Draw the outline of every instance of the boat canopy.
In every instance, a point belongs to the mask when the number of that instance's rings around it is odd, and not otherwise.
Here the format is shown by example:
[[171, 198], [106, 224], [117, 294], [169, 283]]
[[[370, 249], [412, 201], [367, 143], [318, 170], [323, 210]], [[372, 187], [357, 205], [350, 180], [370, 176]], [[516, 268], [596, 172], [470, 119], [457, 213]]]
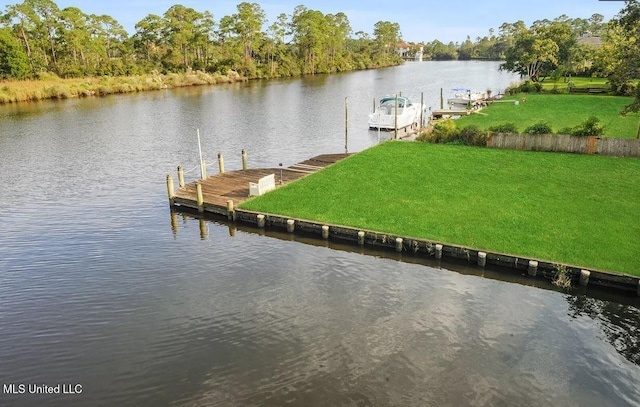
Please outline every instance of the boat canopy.
[[[380, 104], [382, 106], [395, 106], [395, 103], [396, 97], [386, 97], [381, 99]], [[410, 106], [412, 105], [411, 101], [407, 98], [402, 96], [398, 96], [397, 98], [398, 102], [398, 106], [401, 108], [405, 106]]]
[[460, 88], [453, 88], [452, 90], [456, 92], [470, 92], [471, 90], [467, 88], [458, 87]]

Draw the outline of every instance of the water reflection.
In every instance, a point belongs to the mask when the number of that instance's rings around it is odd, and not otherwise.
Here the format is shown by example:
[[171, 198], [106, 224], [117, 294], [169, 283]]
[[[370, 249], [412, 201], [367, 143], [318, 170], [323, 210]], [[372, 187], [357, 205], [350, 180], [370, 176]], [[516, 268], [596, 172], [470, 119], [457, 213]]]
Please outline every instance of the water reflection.
[[[271, 229], [262, 229], [246, 224], [229, 222], [218, 217], [185, 212], [180, 214], [184, 223], [198, 221], [201, 239], [207, 238], [209, 225], [228, 229], [229, 236], [234, 237], [238, 231], [288, 241], [293, 241], [309, 245], [394, 260], [406, 263], [423, 265], [435, 269], [442, 269], [467, 275], [559, 292], [562, 291], [548, 280], [531, 278], [522, 272], [493, 266], [482, 268], [459, 259], [437, 259], [433, 257], [408, 253], [400, 253], [390, 250], [320, 239], [316, 235], [293, 234]], [[633, 293], [621, 293], [598, 287], [574, 287], [566, 297], [569, 308], [568, 315], [574, 318], [587, 317], [597, 322], [603, 334], [614, 349], [632, 363], [640, 366], [640, 299]], [[174, 234], [178, 233], [177, 221], [178, 212], [171, 210], [172, 230]]]
[[608, 300], [604, 300], [583, 295], [579, 296], [568, 296], [567, 300], [569, 304], [569, 315], [577, 319], [587, 317], [598, 322], [601, 332], [605, 335], [606, 339], [615, 349], [619, 353], [631, 362], [640, 365], [640, 311], [637, 302], [633, 305], [620, 303], [615, 301], [615, 297], [611, 295], [607, 296]]

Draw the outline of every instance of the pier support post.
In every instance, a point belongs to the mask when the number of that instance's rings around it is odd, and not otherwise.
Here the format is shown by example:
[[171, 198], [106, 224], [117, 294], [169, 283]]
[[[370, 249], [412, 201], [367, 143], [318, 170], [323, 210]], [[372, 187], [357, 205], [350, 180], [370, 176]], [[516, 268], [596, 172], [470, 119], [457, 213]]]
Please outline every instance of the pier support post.
[[228, 220], [235, 220], [235, 215], [234, 204], [233, 200], [227, 200], [227, 216]]
[[640, 298], [640, 278], [638, 281], [637, 292], [637, 294]]
[[538, 262], [533, 260], [530, 260], [528, 266], [528, 275], [534, 277], [538, 276], [537, 275], [538, 266]]
[[242, 152], [242, 166], [243, 170], [247, 170], [247, 155], [246, 150], [243, 149]]
[[219, 153], [218, 156], [219, 170], [220, 174], [224, 173], [225, 172], [224, 167], [224, 159], [222, 153]]
[[196, 187], [197, 203], [199, 212], [202, 213], [204, 212], [204, 208], [203, 203], [204, 205], [203, 195], [202, 184], [199, 182], [197, 182]]
[[363, 231], [359, 231], [358, 234], [358, 244], [360, 245], [364, 245], [365, 241], [365, 232]]
[[185, 187], [184, 176], [184, 171], [182, 166], [180, 164], [177, 168], [179, 185], [179, 189], [180, 187], [181, 189]]
[[257, 226], [260, 228], [264, 228], [265, 226], [265, 215], [259, 214], [261, 215], [257, 215]]
[[167, 185], [167, 189], [169, 201], [171, 206], [173, 206], [175, 196], [173, 179], [172, 179], [171, 175], [168, 174], [166, 179]]
[[481, 267], [485, 267], [486, 265], [486, 261], [487, 253], [485, 252], [478, 252], [477, 264]]
[[435, 255], [436, 259], [441, 259], [443, 254], [443, 245], [441, 244], [436, 244], [435, 247]]
[[399, 237], [397, 238], [396, 239], [396, 243], [395, 248], [397, 252], [402, 252], [403, 248], [403, 239]]
[[587, 286], [589, 282], [590, 274], [591, 274], [590, 271], [582, 269], [580, 272], [580, 276], [579, 283], [581, 286]]
[[322, 238], [324, 239], [328, 239], [329, 237], [329, 226], [325, 225], [323, 225], [322, 228]]
[[292, 233], [294, 232], [295, 228], [295, 220], [291, 219], [288, 219], [287, 222], [287, 232]]
[[207, 178], [206, 167], [206, 163], [204, 158], [201, 158], [201, 179], [204, 180]]

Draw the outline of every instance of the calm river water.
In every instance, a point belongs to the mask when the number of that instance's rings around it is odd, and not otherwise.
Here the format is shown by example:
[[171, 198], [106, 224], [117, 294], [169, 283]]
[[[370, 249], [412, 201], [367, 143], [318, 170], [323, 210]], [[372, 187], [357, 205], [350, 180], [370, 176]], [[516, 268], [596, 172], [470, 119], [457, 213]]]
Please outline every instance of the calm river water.
[[[378, 134], [365, 126], [373, 98], [400, 92], [418, 99], [423, 91], [428, 105], [438, 108], [440, 90], [461, 86], [498, 93], [518, 78], [499, 72], [494, 62], [423, 62], [383, 70], [106, 97], [0, 106], [0, 171], [4, 184], [0, 218], [0, 405], [108, 406], [314, 406], [537, 405], [623, 406], [640, 404], [640, 304], [637, 298], [592, 291], [566, 294], [524, 276], [497, 273], [381, 252], [363, 252], [359, 248], [316, 243], [271, 232], [266, 236], [252, 229], [170, 213], [166, 196], [165, 176], [179, 164], [190, 170], [198, 161], [196, 129], [200, 129], [204, 154], [211, 165], [222, 151], [229, 170], [241, 168], [240, 150], [247, 149], [250, 166], [286, 166], [321, 153], [344, 152], [344, 98], [349, 97], [349, 152], [376, 145]], [[47, 388], [67, 394], [30, 394]]]

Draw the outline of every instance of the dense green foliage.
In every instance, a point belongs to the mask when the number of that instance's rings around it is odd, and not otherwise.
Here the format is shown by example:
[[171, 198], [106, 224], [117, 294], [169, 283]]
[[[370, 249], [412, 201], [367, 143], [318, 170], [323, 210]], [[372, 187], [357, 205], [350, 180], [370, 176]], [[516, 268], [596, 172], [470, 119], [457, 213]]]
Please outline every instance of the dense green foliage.
[[518, 151], [404, 142], [388, 142], [355, 155], [317, 173], [240, 205], [247, 209], [457, 244], [477, 248], [638, 275], [638, 258], [640, 254], [640, 223], [636, 221], [640, 206], [640, 160], [586, 155]]
[[[455, 121], [458, 128], [474, 125], [483, 130], [487, 130], [510, 123], [514, 124], [518, 132], [525, 132], [525, 129], [541, 121], [546, 121], [553, 133], [566, 134], [565, 129], [573, 129], [583, 125], [591, 116], [595, 116], [599, 121], [593, 124], [602, 127], [601, 134], [606, 137], [636, 138], [637, 134], [639, 114], [633, 112], [625, 116], [620, 115], [621, 110], [633, 100], [629, 97], [606, 96], [583, 94], [521, 94], [503, 98], [504, 100], [520, 101], [517, 105], [513, 103], [494, 103], [482, 110], [482, 115], [473, 115], [461, 117]], [[526, 102], [522, 102], [522, 97], [526, 97]]]
[[6, 6], [4, 14], [0, 14], [0, 77], [22, 79], [27, 73], [32, 79], [44, 72], [50, 72], [62, 77], [108, 76], [196, 71], [226, 74], [230, 69], [247, 78], [279, 77], [306, 74], [325, 73], [398, 65], [402, 60], [395, 50], [401, 36], [399, 24], [386, 21], [375, 23], [373, 38], [360, 32], [354, 38], [348, 18], [344, 13], [327, 14], [301, 6], [296, 7], [291, 15], [282, 14], [273, 22], [268, 22], [264, 11], [259, 4], [244, 2], [237, 5], [237, 13], [216, 20], [209, 11], [202, 12], [179, 4], [171, 6], [162, 16], [150, 14], [136, 24], [136, 32], [130, 36], [116, 20], [107, 15], [86, 14], [76, 7], [59, 8], [53, 0], [25, 0], [21, 3]]

